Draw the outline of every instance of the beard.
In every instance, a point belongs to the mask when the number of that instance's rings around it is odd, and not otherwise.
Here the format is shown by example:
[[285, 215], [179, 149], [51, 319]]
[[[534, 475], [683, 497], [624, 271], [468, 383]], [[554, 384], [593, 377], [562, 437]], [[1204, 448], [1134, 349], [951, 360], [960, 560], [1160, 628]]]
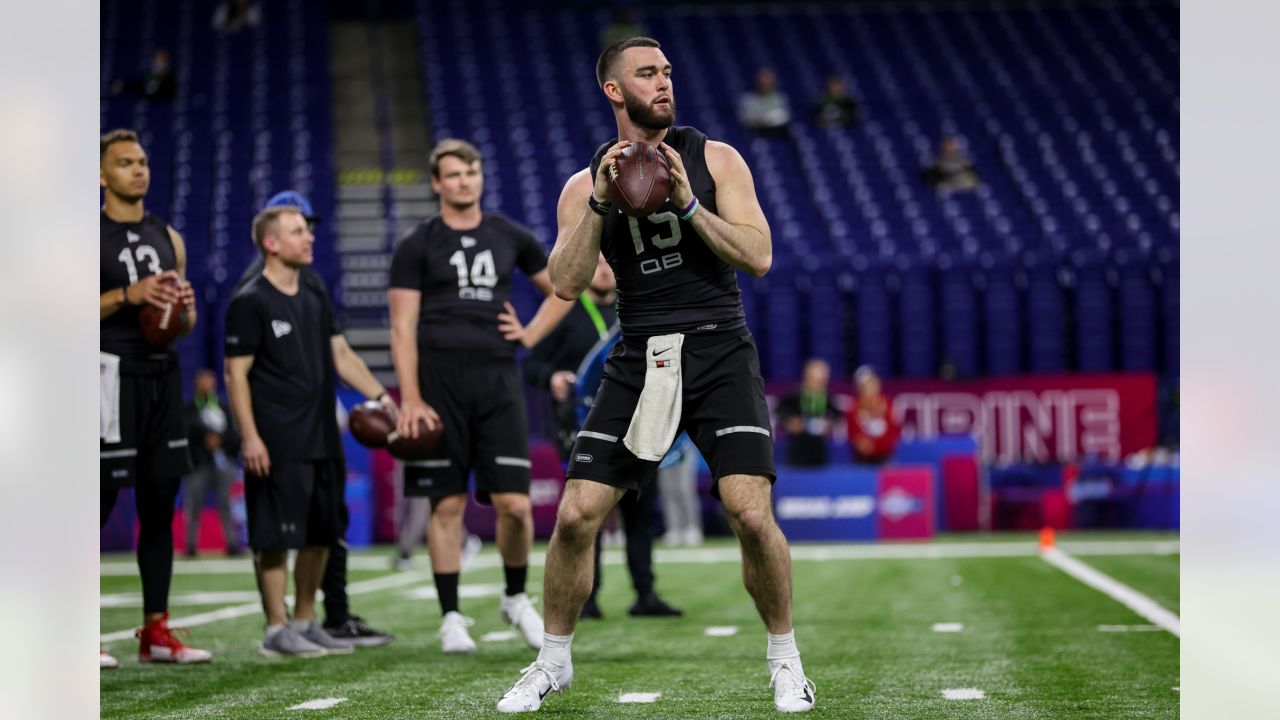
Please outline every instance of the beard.
[[624, 105], [628, 117], [633, 124], [648, 130], [659, 131], [671, 127], [675, 119], [675, 104], [674, 97], [670, 96], [669, 109], [665, 112], [655, 109], [652, 104], [647, 104], [623, 89]]

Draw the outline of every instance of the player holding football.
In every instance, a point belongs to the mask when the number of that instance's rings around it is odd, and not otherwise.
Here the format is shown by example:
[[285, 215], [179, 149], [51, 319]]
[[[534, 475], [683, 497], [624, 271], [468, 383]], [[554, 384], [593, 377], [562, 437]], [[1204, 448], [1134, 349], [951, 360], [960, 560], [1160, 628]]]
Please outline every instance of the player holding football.
[[[814, 686], [805, 676], [793, 634], [789, 547], [772, 514], [771, 483], [776, 479], [769, 420], [756, 348], [747, 329], [734, 269], [762, 277], [771, 265], [771, 236], [746, 163], [732, 146], [710, 140], [695, 128], [674, 126], [675, 108], [670, 64], [654, 39], [633, 36], [607, 48], [597, 62], [597, 79], [614, 112], [619, 137], [601, 146], [590, 165], [567, 180], [558, 204], [558, 237], [550, 258], [550, 274], [559, 297], [576, 298], [590, 282], [601, 250], [616, 274], [623, 339], [609, 358], [595, 402], [576, 443], [544, 573], [545, 635], [539, 656], [497, 703], [499, 712], [537, 711], [546, 695], [568, 686], [574, 677], [570, 646], [579, 612], [591, 589], [592, 546], [599, 525], [627, 489], [641, 489], [652, 480], [673, 439], [684, 429], [708, 461], [714, 477], [712, 495], [721, 501], [742, 549], [744, 582], [768, 631], [767, 660], [777, 711], [806, 712], [814, 706]], [[659, 145], [671, 164], [670, 198], [661, 211], [642, 218], [625, 216], [608, 204], [609, 173], [628, 145], [640, 141]]]
[[[211, 661], [211, 653], [184, 645], [167, 623], [167, 606], [173, 560], [172, 519], [181, 476], [191, 470], [177, 355], [171, 347], [153, 347], [145, 340], [139, 325], [139, 311], [144, 303], [161, 307], [182, 300], [188, 308], [188, 332], [196, 323], [193, 288], [185, 279], [186, 253], [182, 237], [162, 220], [145, 212], [143, 200], [151, 182], [147, 155], [133, 130], [111, 130], [100, 138], [100, 184], [105, 193], [101, 212], [100, 277], [100, 525], [105, 526], [121, 488], [133, 486], [140, 529], [136, 548], [143, 592], [144, 626], [138, 630], [140, 662], [195, 663]], [[117, 667], [117, 661], [100, 650], [100, 667]]]
[[[482, 185], [481, 156], [474, 146], [459, 140], [443, 140], [433, 149], [429, 161], [433, 187], [442, 201], [439, 215], [420, 224], [397, 246], [391, 266], [389, 300], [392, 329], [392, 354], [401, 395], [398, 433], [417, 438], [421, 420], [432, 430], [443, 424], [444, 436], [432, 458], [404, 463], [404, 495], [431, 497], [431, 518], [426, 533], [443, 620], [439, 633], [444, 653], [471, 653], [477, 648], [467, 629], [472, 622], [458, 611], [458, 590], [468, 475], [475, 470], [477, 500], [492, 504], [497, 512], [496, 540], [503, 562], [506, 587], [501, 601], [500, 618], [517, 627], [530, 647], [541, 647], [544, 623], [524, 591], [533, 532], [527, 421], [523, 389], [514, 359], [517, 343], [532, 348], [555, 327], [574, 304], [554, 297], [542, 244], [526, 229], [498, 214], [481, 212]], [[528, 326], [522, 326], [508, 300], [515, 268], [520, 268], [547, 297]]]

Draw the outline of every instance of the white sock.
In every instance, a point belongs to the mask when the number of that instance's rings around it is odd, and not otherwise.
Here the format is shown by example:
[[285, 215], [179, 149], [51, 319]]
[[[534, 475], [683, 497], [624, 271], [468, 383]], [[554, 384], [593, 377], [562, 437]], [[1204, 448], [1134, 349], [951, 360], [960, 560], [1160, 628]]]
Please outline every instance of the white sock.
[[537, 660], [545, 662], [558, 668], [562, 668], [568, 665], [571, 659], [571, 643], [573, 638], [572, 634], [562, 636], [544, 633], [542, 646]]
[[290, 628], [298, 632], [304, 632], [309, 629], [312, 621], [308, 620], [292, 619], [287, 623]]
[[792, 660], [799, 663], [799, 652], [796, 644], [793, 630], [781, 635], [768, 634], [768, 644], [766, 658], [771, 665], [784, 660]]
[[269, 639], [284, 629], [285, 625], [281, 624], [282, 625], [268, 625], [265, 631], [265, 637]]

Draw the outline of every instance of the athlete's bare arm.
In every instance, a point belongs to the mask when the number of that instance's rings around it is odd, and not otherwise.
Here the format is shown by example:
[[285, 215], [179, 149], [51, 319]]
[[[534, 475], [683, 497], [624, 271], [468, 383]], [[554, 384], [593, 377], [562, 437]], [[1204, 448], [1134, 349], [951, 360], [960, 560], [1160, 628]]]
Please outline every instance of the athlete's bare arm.
[[341, 379], [369, 399], [376, 400], [386, 393], [385, 387], [375, 378], [365, 362], [351, 347], [343, 335], [339, 334], [331, 336], [331, 346], [336, 372]]
[[423, 400], [418, 381], [419, 360], [417, 342], [417, 330], [421, 301], [421, 291], [402, 288], [389, 288], [388, 294], [392, 332], [391, 337], [392, 358], [400, 391], [401, 401], [397, 431], [403, 436], [418, 438], [418, 419], [424, 420], [431, 431], [441, 424], [438, 413]]
[[268, 451], [259, 433], [253, 416], [251, 394], [248, 379], [249, 371], [254, 361], [254, 355], [225, 357], [224, 377], [229, 401], [235, 419], [240, 429], [242, 441], [241, 449], [245, 469], [259, 476], [267, 476], [270, 471], [270, 461]]
[[574, 301], [564, 300], [556, 296], [548, 271], [544, 269], [529, 278], [546, 297], [527, 326], [521, 324], [513, 306], [508, 302], [504, 303], [505, 311], [499, 314], [499, 329], [507, 341], [519, 341], [525, 348], [533, 348], [555, 329], [574, 306]]
[[[708, 168], [715, 181], [717, 213], [700, 206], [689, 221], [716, 255], [731, 266], [762, 278], [772, 265], [771, 232], [755, 192], [752, 175], [741, 155], [732, 147], [721, 142], [707, 141], [705, 153]], [[671, 201], [681, 208], [687, 207], [694, 198], [681, 157], [673, 148], [663, 142], [662, 147], [672, 164], [673, 187]]]
[[100, 294], [100, 320], [106, 319], [128, 305], [139, 305], [149, 303], [162, 308], [165, 304], [177, 301], [179, 291], [163, 281], [167, 279], [175, 282], [179, 281], [179, 275], [173, 270], [144, 278], [129, 286], [114, 288]]
[[608, 169], [631, 142], [622, 140], [609, 149], [602, 159], [593, 183], [588, 167], [576, 173], [565, 183], [557, 205], [558, 228], [557, 240], [549, 258], [548, 271], [556, 296], [566, 301], [575, 301], [588, 286], [595, 272], [603, 227], [603, 218], [588, 207], [586, 198], [593, 193], [597, 201], [604, 202], [608, 199]]
[[198, 317], [193, 288], [186, 278], [187, 259], [184, 238], [171, 226], [166, 226], [170, 238], [175, 252], [176, 270], [178, 277], [178, 289], [179, 295], [186, 303], [188, 314], [188, 322], [186, 328], [179, 335], [184, 336], [193, 330], [197, 322]]

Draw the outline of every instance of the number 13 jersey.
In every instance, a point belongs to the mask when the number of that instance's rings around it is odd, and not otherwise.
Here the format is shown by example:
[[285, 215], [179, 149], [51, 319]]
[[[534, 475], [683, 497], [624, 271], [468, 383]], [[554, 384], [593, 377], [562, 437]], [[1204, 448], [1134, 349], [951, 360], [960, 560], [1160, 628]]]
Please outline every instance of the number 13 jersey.
[[529, 230], [498, 214], [485, 213], [480, 224], [473, 229], [453, 230], [438, 216], [419, 224], [395, 249], [391, 267], [389, 287], [420, 291], [421, 297], [417, 335], [419, 347], [473, 353], [503, 358], [514, 358], [516, 345], [504, 339], [498, 329], [498, 318], [511, 294], [513, 272], [517, 267], [530, 277], [543, 270], [547, 264], [546, 251]]
[[[658, 212], [643, 218], [628, 217], [616, 208], [605, 217], [600, 246], [617, 279], [618, 313], [624, 337], [634, 339], [669, 333], [720, 333], [745, 327], [745, 317], [734, 268], [716, 256], [690, 223], [678, 219], [680, 210], [669, 200]], [[672, 126], [663, 140], [680, 154], [690, 183], [703, 211], [716, 212], [715, 183], [705, 160], [706, 135], [691, 127]], [[591, 177], [595, 179], [601, 158], [617, 139], [600, 146], [590, 164]]]
[[[165, 221], [148, 213], [138, 222], [116, 222], [100, 211], [101, 242], [100, 247], [100, 293], [131, 285], [149, 276], [176, 269], [176, 256]], [[152, 348], [142, 336], [139, 321], [140, 305], [127, 305], [100, 322], [100, 350], [123, 357], [138, 358], [162, 351]], [[130, 297], [136, 303], [140, 298]]]

